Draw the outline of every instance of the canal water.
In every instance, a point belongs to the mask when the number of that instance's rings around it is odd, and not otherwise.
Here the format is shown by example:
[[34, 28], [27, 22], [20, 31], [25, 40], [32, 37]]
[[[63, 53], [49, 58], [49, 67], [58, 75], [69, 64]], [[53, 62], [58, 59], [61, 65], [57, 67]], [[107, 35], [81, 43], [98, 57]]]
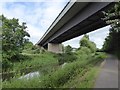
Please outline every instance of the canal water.
[[[20, 77], [17, 76], [16, 78], [15, 75], [16, 77], [16, 72], [8, 72], [0, 74], [1, 77], [2, 75], [2, 81], [6, 80], [10, 80], [12, 78], [25, 79], [31, 79], [31, 78], [40, 76], [45, 74], [45, 70], [40, 69], [42, 70], [39, 69], [38, 71], [38, 68], [27, 68], [25, 69], [20, 71]], [[61, 68], [64, 68], [65, 67], [67, 63], [65, 63], [61, 65]], [[25, 73], [24, 74], [24, 75], [21, 74]], [[22, 75], [22, 76], [21, 77], [21, 75]]]
[[20, 77], [19, 79], [31, 79], [31, 78], [40, 76], [40, 72], [38, 71], [34, 72], [32, 72], [27, 74]]

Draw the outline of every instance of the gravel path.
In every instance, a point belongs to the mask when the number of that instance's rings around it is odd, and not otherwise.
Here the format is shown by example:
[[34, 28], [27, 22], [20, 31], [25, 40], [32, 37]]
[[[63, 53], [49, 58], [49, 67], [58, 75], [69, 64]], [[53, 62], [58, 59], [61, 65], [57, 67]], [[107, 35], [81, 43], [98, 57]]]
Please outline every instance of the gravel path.
[[107, 58], [104, 62], [104, 64], [101, 68], [101, 70], [96, 80], [95, 87], [93, 88], [118, 88], [118, 59], [110, 55], [109, 58]]

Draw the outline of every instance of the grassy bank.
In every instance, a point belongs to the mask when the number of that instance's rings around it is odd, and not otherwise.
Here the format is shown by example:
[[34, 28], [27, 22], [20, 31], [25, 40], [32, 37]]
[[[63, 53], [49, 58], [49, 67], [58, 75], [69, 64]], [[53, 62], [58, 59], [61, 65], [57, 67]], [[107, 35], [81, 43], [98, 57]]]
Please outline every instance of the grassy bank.
[[39, 69], [37, 68], [43, 69], [44, 67], [44, 69], [48, 68], [52, 68], [52, 66], [54, 66], [58, 64], [57, 58], [53, 55], [55, 54], [49, 53], [45, 53], [43, 54], [30, 54], [26, 55], [29, 56], [28, 60], [23, 61], [23, 60], [20, 62], [14, 63], [13, 68], [14, 71], [18, 71], [26, 69], [30, 69], [28, 68], [33, 69], [31, 68], [36, 69], [34, 68]]
[[27, 54], [23, 56], [25, 57], [22, 57], [20, 61], [15, 60], [17, 61], [12, 63], [12, 67], [10, 69], [8, 68], [9, 71], [17, 71], [28, 68], [33, 67], [40, 67], [47, 66], [51, 64], [57, 64], [58, 63], [56, 59], [54, 54], [50, 53], [46, 53], [42, 54]]
[[80, 71], [78, 75], [75, 75], [77, 76], [71, 79], [66, 83], [62, 86], [60, 87], [63, 88], [71, 88], [69, 87], [74, 88], [93, 88], [94, 87], [94, 83], [97, 75], [99, 71], [100, 66], [99, 68], [100, 62], [98, 66], [91, 65], [93, 66], [88, 65], [81, 73]]
[[47, 52], [48, 53], [40, 54], [24, 54], [24, 58], [23, 56], [20, 61], [13, 62], [10, 68], [8, 68], [5, 70], [3, 69], [2, 71], [3, 79], [8, 79], [8, 80], [12, 77], [16, 78], [17, 76], [17, 78], [21, 76], [22, 75], [32, 72], [39, 71], [42, 73], [40, 74], [46, 74], [51, 72], [57, 69], [58, 65], [57, 56], [56, 58], [55, 54]]
[[[82, 60], [81, 61], [79, 57], [78, 60], [75, 61], [67, 64], [62, 68], [60, 67], [55, 71], [49, 73], [43, 76], [41, 76], [36, 78], [28, 79], [30, 80], [24, 79], [21, 80], [17, 79], [13, 79], [10, 81], [4, 81], [3, 84], [3, 88], [46, 88], [50, 87], [48, 88], [63, 87], [70, 87], [70, 85], [73, 85], [73, 87], [92, 87], [91, 83], [93, 83], [94, 77], [97, 74], [95, 73], [98, 69], [94, 67], [95, 65], [105, 58], [105, 55], [102, 53], [96, 53], [98, 54], [93, 54], [89, 55], [89, 58]], [[74, 83], [78, 77], [80, 77], [80, 80], [83, 75], [85, 79], [84, 78], [80, 84], [79, 85], [79, 80], [78, 78], [78, 82], [75, 86], [71, 83]], [[49, 63], [51, 63], [51, 61], [46, 62]], [[86, 75], [86, 73], [90, 73], [88, 74]], [[88, 84], [88, 86], [85, 85]], [[85, 74], [86, 76], [84, 76]]]

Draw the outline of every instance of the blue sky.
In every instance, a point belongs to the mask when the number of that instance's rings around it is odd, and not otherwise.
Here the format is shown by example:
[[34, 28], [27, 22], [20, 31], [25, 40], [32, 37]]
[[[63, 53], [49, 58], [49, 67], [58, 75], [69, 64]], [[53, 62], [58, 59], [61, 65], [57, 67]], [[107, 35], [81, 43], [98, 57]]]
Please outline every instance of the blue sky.
[[[18, 0], [22, 2], [20, 2], [19, 2], [15, 0], [10, 0], [9, 2], [5, 0], [4, 2], [0, 2], [0, 14], [4, 14], [7, 18], [18, 18], [20, 23], [22, 22], [26, 22], [28, 27], [27, 30], [31, 36], [30, 39], [34, 44], [39, 40], [48, 28], [58, 15], [67, 3], [68, 0], [61, 0], [57, 1], [53, 0], [45, 0], [47, 1], [41, 0], [37, 0], [36, 2], [32, 0], [29, 2], [23, 2], [25, 0]], [[108, 33], [109, 26], [106, 27], [93, 32], [87, 34], [91, 35], [90, 36], [90, 40], [96, 43], [98, 48], [101, 48], [105, 37], [109, 34]], [[76, 38], [75, 38], [71, 40], [67, 41], [63, 43], [65, 46], [69, 44], [70, 45], [73, 47], [79, 47], [79, 40], [83, 37], [81, 36]], [[10, 2], [11, 1], [13, 2]]]

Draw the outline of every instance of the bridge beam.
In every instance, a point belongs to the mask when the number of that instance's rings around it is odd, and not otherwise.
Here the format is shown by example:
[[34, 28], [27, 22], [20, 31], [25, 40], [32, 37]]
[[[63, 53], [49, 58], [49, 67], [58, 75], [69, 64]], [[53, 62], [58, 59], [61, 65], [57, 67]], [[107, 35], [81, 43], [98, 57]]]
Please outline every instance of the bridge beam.
[[60, 42], [60, 44], [48, 43], [48, 51], [55, 53], [62, 53], [62, 44]]

